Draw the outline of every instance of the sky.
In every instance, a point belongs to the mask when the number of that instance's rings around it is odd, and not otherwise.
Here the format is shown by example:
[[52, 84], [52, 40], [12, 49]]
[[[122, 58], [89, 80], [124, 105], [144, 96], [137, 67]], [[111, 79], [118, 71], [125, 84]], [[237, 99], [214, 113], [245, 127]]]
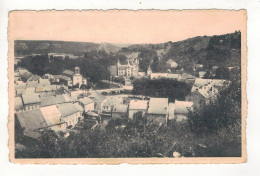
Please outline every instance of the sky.
[[171, 41], [179, 41], [194, 37], [207, 35], [208, 36], [217, 35], [235, 32], [237, 30], [243, 31], [245, 28], [245, 22], [246, 16], [245, 11], [211, 10], [206, 10], [194, 11], [190, 10], [180, 11], [158, 11], [154, 10], [148, 11], [140, 11], [114, 10], [112, 11], [37, 11], [21, 11], [11, 12], [9, 15], [9, 37], [14, 40], [51, 40], [74, 41], [88, 42], [103, 43], [103, 42], [120, 44], [155, 43], [161, 43]]

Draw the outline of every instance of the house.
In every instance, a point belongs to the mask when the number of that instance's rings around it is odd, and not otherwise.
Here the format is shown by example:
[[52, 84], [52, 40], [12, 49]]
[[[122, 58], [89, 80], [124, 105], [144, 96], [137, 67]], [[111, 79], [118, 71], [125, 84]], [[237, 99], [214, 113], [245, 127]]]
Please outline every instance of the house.
[[123, 104], [123, 98], [115, 96], [107, 96], [102, 105], [102, 113], [111, 113], [114, 105], [121, 104]]
[[70, 98], [68, 96], [64, 95], [55, 95], [57, 96], [42, 97], [41, 100], [41, 107], [49, 106], [54, 105], [61, 104], [65, 103], [70, 102]]
[[24, 106], [24, 110], [26, 111], [30, 110], [39, 109], [41, 102], [39, 94], [33, 93], [26, 93], [22, 95], [22, 98]]
[[174, 119], [175, 117], [176, 121], [180, 121], [178, 122], [185, 120], [187, 120], [187, 116], [190, 110], [191, 112], [193, 109], [193, 102], [185, 101], [181, 101], [175, 100], [174, 107]]
[[123, 119], [127, 119], [128, 115], [127, 109], [128, 111], [128, 105], [122, 104], [117, 104], [113, 106], [112, 113], [112, 119], [118, 119], [116, 118]]
[[66, 127], [66, 123], [62, 118], [62, 116], [56, 105], [50, 105], [52, 106], [41, 107], [40, 110], [43, 116], [43, 117], [47, 124], [48, 128], [56, 132], [63, 131], [65, 131], [67, 126]]
[[23, 135], [24, 136], [36, 139], [40, 137], [41, 135], [40, 131], [41, 132], [44, 129], [48, 127], [48, 126], [40, 110], [41, 109], [33, 109], [35, 110], [20, 112], [16, 113], [15, 122], [16, 120], [16, 129], [15, 133], [22, 133]]
[[81, 85], [84, 84], [86, 85], [87, 84], [87, 80], [84, 78], [83, 77], [80, 73], [80, 69], [79, 67], [75, 67], [74, 70], [74, 72], [70, 70], [65, 70], [63, 71], [61, 76], [58, 77], [58, 80], [66, 85], [70, 87], [78, 85], [79, 89]]
[[94, 102], [94, 109], [100, 113], [102, 112], [102, 107], [104, 102], [106, 98], [105, 96], [100, 93], [96, 91], [91, 90], [89, 93], [91, 94], [87, 97], [93, 100]]
[[194, 108], [196, 108], [197, 109], [207, 104], [209, 100], [204, 96], [200, 93], [198, 92], [200, 91], [194, 91], [196, 92], [191, 92], [190, 94], [186, 96], [185, 100], [188, 101], [193, 102], [194, 106], [193, 104]]
[[79, 99], [79, 105], [81, 105], [85, 112], [95, 111], [94, 110], [94, 101], [91, 99], [87, 97], [86, 97]]
[[27, 88], [31, 87], [35, 87], [34, 88], [38, 86], [39, 84], [39, 82], [37, 81], [27, 81], [26, 86]]
[[169, 73], [151, 73], [150, 75], [150, 79], [156, 79], [167, 78], [168, 74]]
[[42, 79], [42, 78], [38, 80], [38, 84], [41, 86], [50, 86], [51, 84], [49, 80], [50, 79]]
[[129, 107], [129, 113], [128, 117], [131, 119], [133, 119], [134, 114], [138, 112], [142, 112], [143, 117], [146, 113], [148, 108], [148, 101], [144, 100], [130, 100]]
[[66, 103], [62, 104], [58, 104], [57, 107], [61, 114], [61, 116], [62, 120], [66, 122], [66, 125], [67, 127], [70, 126], [74, 127], [77, 123], [83, 119], [82, 109], [79, 109], [79, 106], [76, 105], [71, 103]]
[[139, 60], [136, 56], [136, 58], [127, 60], [127, 63], [123, 63], [119, 60], [118, 59], [117, 68], [117, 76], [121, 76], [125, 77], [126, 76], [128, 77], [133, 76], [137, 76], [137, 75], [139, 71]]
[[60, 88], [62, 86], [58, 85], [48, 85], [44, 86], [37, 86], [35, 92], [40, 94], [41, 97], [45, 97], [52, 96], [56, 95], [56, 90]]
[[167, 75], [167, 79], [178, 80], [180, 79], [180, 74], [171, 74], [171, 73]]
[[196, 77], [192, 75], [185, 73], [184, 73], [180, 75], [179, 80], [181, 82], [185, 82], [189, 84], [193, 84], [195, 81]]
[[149, 105], [146, 117], [147, 117], [147, 122], [150, 123], [156, 123], [163, 124], [167, 123], [168, 109], [168, 98], [150, 98]]
[[20, 97], [15, 97], [14, 102], [14, 106], [15, 112], [18, 112], [23, 111], [23, 106], [24, 108], [22, 98]]

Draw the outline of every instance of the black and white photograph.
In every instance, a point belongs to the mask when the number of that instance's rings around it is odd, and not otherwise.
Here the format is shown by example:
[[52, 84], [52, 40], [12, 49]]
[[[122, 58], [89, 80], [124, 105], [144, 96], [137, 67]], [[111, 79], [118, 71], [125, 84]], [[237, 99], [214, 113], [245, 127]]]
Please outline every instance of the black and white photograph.
[[246, 107], [244, 87], [246, 79], [244, 79], [246, 59], [245, 41], [246, 31], [246, 12], [242, 10], [238, 11], [223, 10], [171, 11], [87, 11], [79, 13], [75, 11], [22, 11], [12, 12], [10, 16], [10, 37], [13, 47], [9, 69], [11, 85], [10, 95], [13, 99], [9, 129], [11, 135], [10, 142], [14, 159], [61, 159], [65, 158], [86, 159], [101, 158], [131, 159], [140, 158], [147, 159], [148, 164], [152, 158], [167, 159], [167, 162], [182, 161], [186, 159], [217, 158], [221, 162], [226, 163], [221, 158], [227, 158], [227, 162], [246, 162], [245, 143], [245, 124]]

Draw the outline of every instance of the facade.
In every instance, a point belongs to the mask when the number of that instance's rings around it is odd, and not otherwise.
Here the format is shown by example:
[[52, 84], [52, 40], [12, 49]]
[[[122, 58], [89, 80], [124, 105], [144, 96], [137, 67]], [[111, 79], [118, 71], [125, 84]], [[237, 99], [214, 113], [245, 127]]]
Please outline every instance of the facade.
[[79, 105], [81, 105], [85, 112], [89, 112], [94, 111], [94, 101], [91, 99], [87, 97], [86, 97], [79, 99]]
[[138, 112], [142, 112], [143, 117], [146, 113], [148, 108], [148, 101], [144, 100], [131, 100], [129, 104], [129, 113], [128, 115], [129, 119], [133, 119], [134, 114]]
[[106, 98], [105, 96], [100, 93], [96, 91], [90, 91], [89, 93], [91, 94], [87, 97], [93, 100], [94, 102], [94, 107], [95, 111], [98, 111], [96, 112], [101, 113], [102, 111], [103, 104]]
[[112, 115], [112, 119], [127, 119], [128, 115], [128, 110], [127, 112], [128, 108], [128, 105], [122, 104], [118, 104], [113, 106]]
[[168, 98], [150, 98], [149, 105], [146, 117], [147, 117], [147, 122], [150, 123], [166, 124], [167, 123], [168, 115]]
[[193, 109], [193, 102], [185, 101], [181, 101], [175, 100], [174, 109], [174, 114], [176, 121], [181, 122], [179, 121], [187, 120], [187, 116], [190, 110], [191, 112]]
[[72, 126], [73, 127], [80, 121], [84, 118], [83, 117], [82, 111], [77, 105], [70, 103], [63, 103], [65, 104], [61, 104], [57, 105], [58, 110], [60, 111], [62, 120], [65, 122], [66, 122], [66, 127]]
[[83, 84], [87, 85], [87, 80], [84, 78], [83, 77], [80, 73], [80, 69], [79, 67], [75, 67], [74, 70], [74, 72], [70, 70], [64, 70], [62, 73], [62, 75], [55, 75], [56, 79], [57, 78], [56, 80], [61, 82], [68, 86], [70, 86], [70, 87], [78, 85], [79, 87]]
[[22, 97], [24, 107], [24, 111], [28, 111], [36, 109], [39, 109], [41, 102], [39, 94], [33, 93], [29, 93], [27, 94], [23, 94]]
[[41, 107], [40, 110], [42, 114], [45, 121], [46, 121], [48, 128], [56, 132], [63, 131], [63, 133], [66, 129], [66, 124], [64, 120], [63, 121], [62, 116], [56, 105], [50, 105], [52, 106]]
[[129, 77], [132, 76], [137, 76], [139, 71], [139, 60], [140, 59], [137, 58], [133, 59], [133, 61], [129, 61], [128, 59], [127, 64], [122, 64], [118, 59], [117, 68], [117, 76]]

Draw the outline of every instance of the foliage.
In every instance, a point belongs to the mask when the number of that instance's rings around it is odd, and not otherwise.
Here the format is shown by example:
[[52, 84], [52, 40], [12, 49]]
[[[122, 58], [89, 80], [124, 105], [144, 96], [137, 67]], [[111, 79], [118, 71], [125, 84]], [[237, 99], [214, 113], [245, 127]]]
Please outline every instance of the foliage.
[[174, 80], [166, 79], [157, 79], [153, 80], [142, 78], [144, 79], [135, 79], [133, 83], [133, 93], [136, 94], [141, 95], [158, 97], [169, 98], [170, 101], [174, 101], [175, 99], [182, 100], [184, 99], [186, 95], [190, 92], [191, 88], [192, 87], [188, 84]]
[[192, 113], [190, 113], [189, 118], [189, 122], [194, 132], [198, 133], [202, 133], [215, 132], [222, 128], [225, 128], [230, 125], [237, 124], [241, 124], [241, 78], [242, 77], [238, 76], [233, 79], [231, 84], [228, 88], [221, 91], [218, 96], [216, 100], [217, 101], [212, 101], [210, 104], [206, 105], [202, 108]]

